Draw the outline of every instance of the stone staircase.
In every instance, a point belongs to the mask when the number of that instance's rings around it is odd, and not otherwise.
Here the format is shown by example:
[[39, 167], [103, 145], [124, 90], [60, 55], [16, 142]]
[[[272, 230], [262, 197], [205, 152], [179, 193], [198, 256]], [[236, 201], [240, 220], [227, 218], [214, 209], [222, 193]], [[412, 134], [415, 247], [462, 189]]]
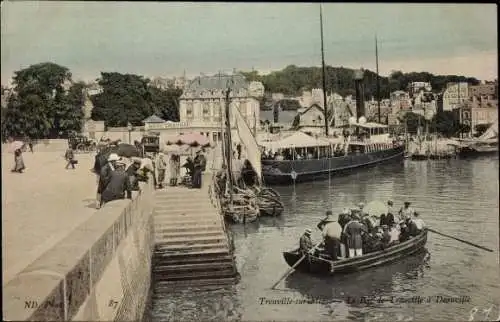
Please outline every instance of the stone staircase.
[[236, 283], [237, 273], [232, 251], [222, 215], [220, 213], [210, 187], [212, 179], [212, 173], [206, 173], [203, 178], [203, 189], [190, 189], [186, 187], [170, 187], [156, 192], [154, 213], [155, 241], [155, 249], [153, 257], [153, 275], [155, 291], [165, 288], [169, 289], [173, 287], [184, 286], [218, 286]]

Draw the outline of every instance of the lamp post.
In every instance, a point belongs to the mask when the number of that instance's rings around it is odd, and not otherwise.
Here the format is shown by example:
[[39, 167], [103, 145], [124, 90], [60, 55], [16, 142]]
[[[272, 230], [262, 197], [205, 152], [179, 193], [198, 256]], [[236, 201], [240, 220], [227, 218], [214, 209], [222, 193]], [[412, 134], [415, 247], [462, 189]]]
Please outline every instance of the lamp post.
[[131, 133], [133, 129], [133, 127], [131, 123], [129, 122], [128, 121], [127, 127], [129, 135], [128, 136], [128, 143], [131, 144]]

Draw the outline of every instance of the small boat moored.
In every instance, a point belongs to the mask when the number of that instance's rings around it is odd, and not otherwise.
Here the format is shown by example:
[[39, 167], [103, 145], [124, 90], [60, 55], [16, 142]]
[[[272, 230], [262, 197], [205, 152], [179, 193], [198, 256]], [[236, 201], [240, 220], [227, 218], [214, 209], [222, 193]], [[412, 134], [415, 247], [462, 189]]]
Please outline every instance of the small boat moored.
[[[413, 237], [406, 241], [379, 251], [366, 254], [362, 256], [343, 259], [335, 261], [322, 257], [320, 252], [313, 255], [309, 255], [294, 268], [300, 272], [318, 275], [328, 275], [345, 274], [359, 271], [370, 268], [376, 267], [405, 258], [406, 257], [417, 254], [425, 250], [425, 245], [427, 241], [427, 236], [428, 230], [424, 228], [418, 235]], [[297, 250], [285, 252], [283, 253], [285, 260], [291, 268], [302, 258], [302, 254]]]

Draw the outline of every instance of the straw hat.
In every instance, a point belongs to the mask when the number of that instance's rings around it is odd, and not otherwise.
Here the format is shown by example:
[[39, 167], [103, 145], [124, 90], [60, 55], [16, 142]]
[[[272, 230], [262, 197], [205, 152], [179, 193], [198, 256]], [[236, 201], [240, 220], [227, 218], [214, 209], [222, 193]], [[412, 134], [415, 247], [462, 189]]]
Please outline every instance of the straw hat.
[[305, 234], [310, 235], [312, 232], [312, 230], [308, 228], [306, 229], [305, 230]]
[[111, 153], [109, 156], [107, 161], [109, 162], [114, 161], [119, 161], [121, 158], [115, 153]]
[[326, 217], [323, 221], [324, 223], [335, 222], [337, 221], [337, 219], [335, 215], [334, 215], [330, 212], [328, 213], [327, 211], [327, 215]]

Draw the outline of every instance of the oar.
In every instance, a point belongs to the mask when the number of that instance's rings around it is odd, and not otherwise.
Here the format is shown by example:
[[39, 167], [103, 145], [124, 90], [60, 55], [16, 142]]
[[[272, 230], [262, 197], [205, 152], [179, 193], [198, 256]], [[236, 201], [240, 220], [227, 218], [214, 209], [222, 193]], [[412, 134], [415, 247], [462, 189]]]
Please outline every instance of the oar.
[[468, 241], [451, 236], [437, 231], [433, 229], [429, 228], [426, 229], [437, 234], [453, 239], [464, 243], [490, 252], [494, 252], [494, 251], [488, 248], [472, 243]]
[[285, 278], [292, 273], [295, 268], [296, 267], [301, 263], [306, 256], [306, 255], [311, 253], [324, 241], [322, 241], [317, 244], [310, 250], [309, 250], [307, 254], [303, 255], [285, 274], [270, 288], [274, 290], [277, 285]]

